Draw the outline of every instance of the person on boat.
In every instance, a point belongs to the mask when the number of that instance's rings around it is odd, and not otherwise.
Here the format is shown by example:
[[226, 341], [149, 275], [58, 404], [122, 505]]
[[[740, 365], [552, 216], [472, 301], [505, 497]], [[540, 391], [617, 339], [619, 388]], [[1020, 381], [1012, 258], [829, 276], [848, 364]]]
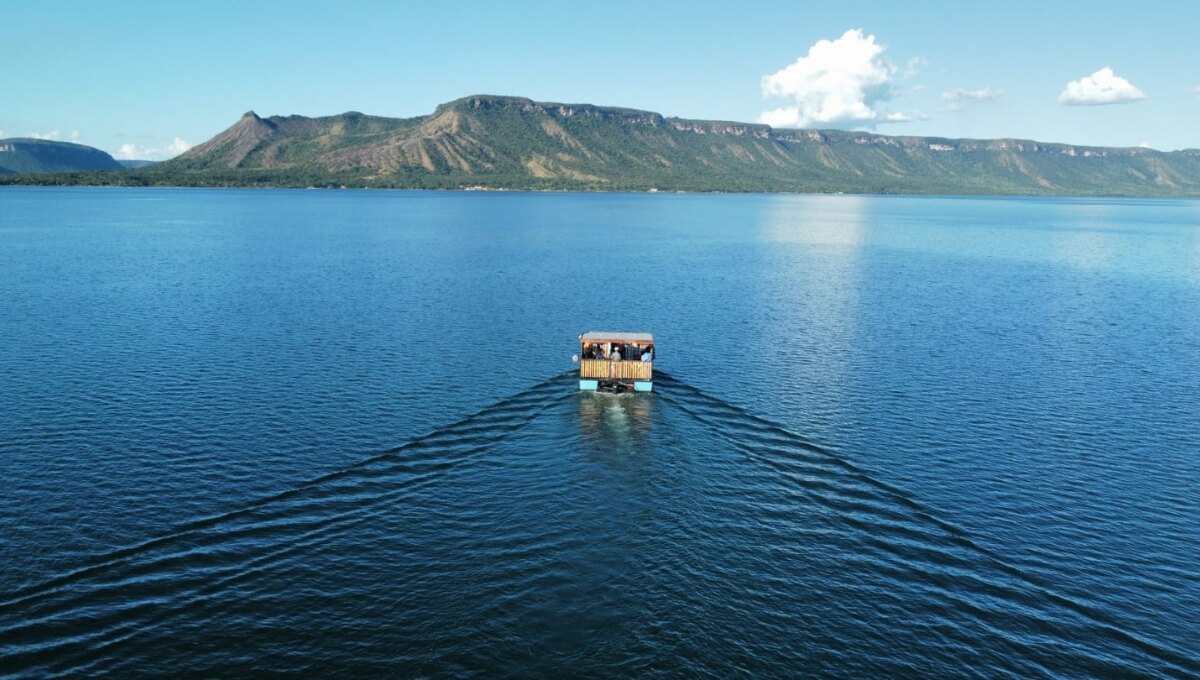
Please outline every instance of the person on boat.
[[646, 362], [653, 362], [653, 349], [651, 345], [647, 345], [644, 349], [641, 355], [641, 361]]
[[618, 361], [621, 360], [621, 350], [620, 346], [614, 343], [612, 347], [611, 359], [614, 361]]

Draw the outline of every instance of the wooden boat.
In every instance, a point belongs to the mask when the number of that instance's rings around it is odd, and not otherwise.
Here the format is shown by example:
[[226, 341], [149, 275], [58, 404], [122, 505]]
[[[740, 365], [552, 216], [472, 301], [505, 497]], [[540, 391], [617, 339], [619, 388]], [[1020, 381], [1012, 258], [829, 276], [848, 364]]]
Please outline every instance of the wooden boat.
[[654, 337], [651, 333], [592, 331], [579, 335], [581, 351], [579, 355], [580, 373], [579, 388], [583, 390], [621, 392], [625, 391], [652, 392], [653, 362], [655, 355]]

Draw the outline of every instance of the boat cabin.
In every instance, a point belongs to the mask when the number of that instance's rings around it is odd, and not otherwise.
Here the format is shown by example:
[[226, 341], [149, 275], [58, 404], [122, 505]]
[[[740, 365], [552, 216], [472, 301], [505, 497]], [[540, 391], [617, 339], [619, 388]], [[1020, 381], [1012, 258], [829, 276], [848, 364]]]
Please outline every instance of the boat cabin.
[[652, 376], [655, 351], [653, 334], [647, 333], [592, 331], [579, 336], [581, 350], [579, 356], [581, 390], [627, 391], [652, 392]]

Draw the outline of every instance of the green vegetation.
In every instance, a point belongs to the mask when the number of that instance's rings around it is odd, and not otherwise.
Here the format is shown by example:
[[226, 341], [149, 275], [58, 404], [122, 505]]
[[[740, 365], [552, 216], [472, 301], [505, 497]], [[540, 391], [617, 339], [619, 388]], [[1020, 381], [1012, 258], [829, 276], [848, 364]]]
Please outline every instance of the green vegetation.
[[78, 144], [46, 140], [23, 138], [13, 138], [0, 140], [0, 176], [10, 176], [16, 174], [41, 173], [58, 173], [76, 171], [118, 170], [123, 166], [102, 150]]
[[432, 115], [408, 119], [388, 119], [354, 112], [321, 118], [244, 115], [234, 126], [175, 159], [151, 167], [111, 172], [0, 176], [0, 183], [95, 184], [142, 186], [459, 188], [642, 191], [649, 190], [968, 194], [1200, 196], [1200, 150], [1165, 153], [1147, 149], [1082, 147], [1017, 140], [962, 140], [878, 135], [864, 132], [775, 130], [761, 125], [666, 118], [651, 112], [583, 105], [540, 103], [516, 97], [472, 96], [442, 105]]

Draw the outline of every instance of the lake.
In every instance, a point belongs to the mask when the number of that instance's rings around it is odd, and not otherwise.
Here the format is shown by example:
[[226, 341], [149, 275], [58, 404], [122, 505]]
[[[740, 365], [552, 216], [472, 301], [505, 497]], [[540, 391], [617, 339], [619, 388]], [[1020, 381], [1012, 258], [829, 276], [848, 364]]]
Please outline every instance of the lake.
[[[1163, 200], [347, 191], [2, 188], [0, 200], [0, 674], [244, 674], [267, 672], [420, 676], [844, 676], [1198, 676], [1200, 664], [1200, 202]], [[570, 358], [583, 330], [650, 330], [658, 339], [654, 394], [615, 397], [578, 393]]]

